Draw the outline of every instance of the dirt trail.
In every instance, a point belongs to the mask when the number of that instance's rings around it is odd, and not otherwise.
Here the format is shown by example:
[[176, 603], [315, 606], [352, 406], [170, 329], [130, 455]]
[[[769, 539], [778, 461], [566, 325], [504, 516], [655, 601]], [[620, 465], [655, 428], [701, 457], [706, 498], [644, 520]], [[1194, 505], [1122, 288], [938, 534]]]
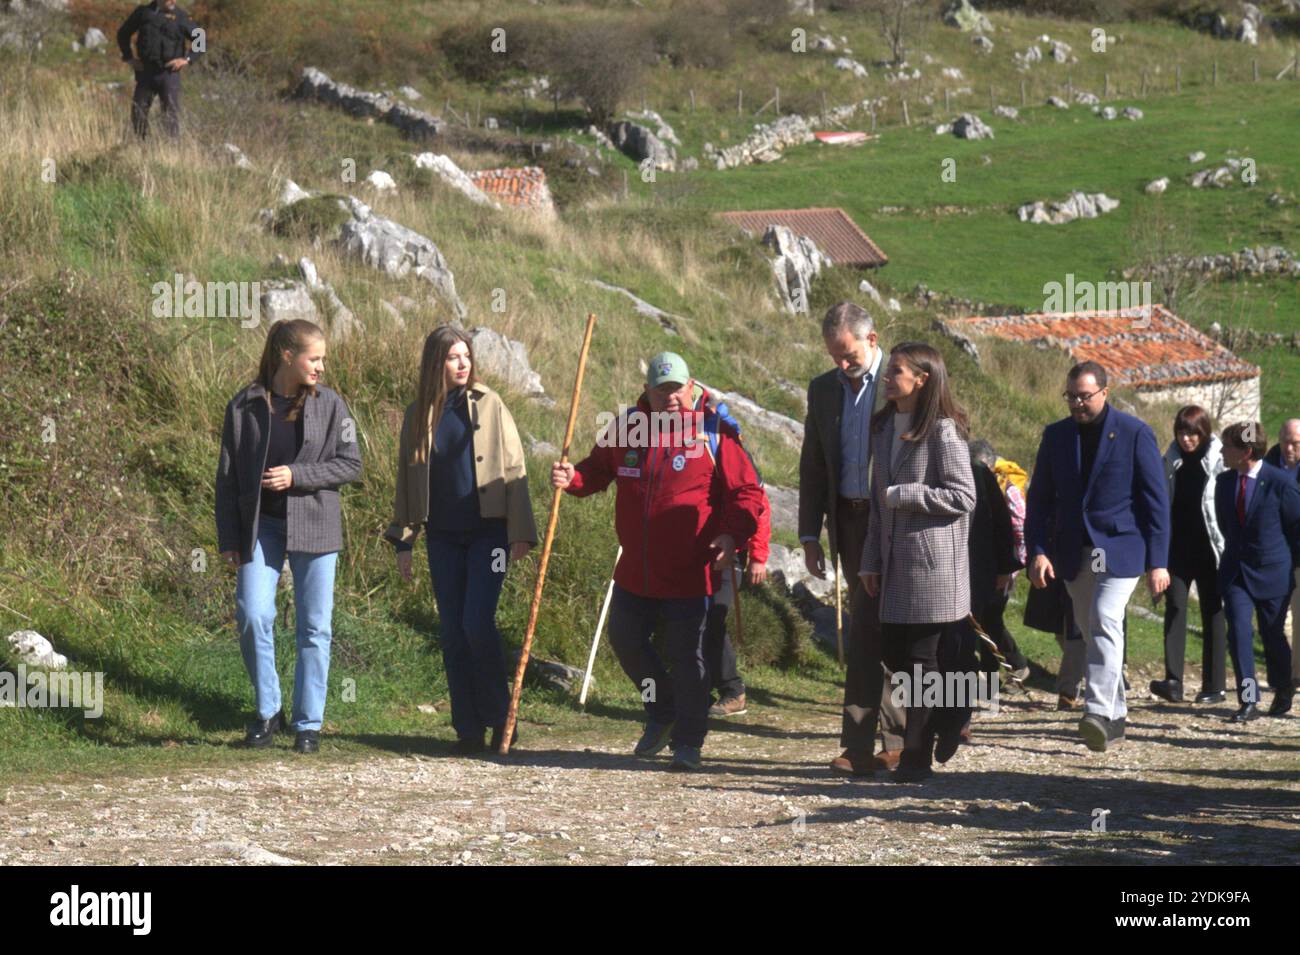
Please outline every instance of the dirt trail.
[[[604, 736], [588, 739], [524, 726], [524, 739], [508, 760], [393, 755], [298, 758], [151, 778], [11, 787], [0, 793], [0, 864], [45, 863], [553, 863], [658, 864], [702, 863], [1285, 862], [1300, 854], [1300, 719], [1261, 719], [1241, 730], [1223, 722], [1231, 707], [1192, 708], [1131, 699], [1128, 743], [1107, 755], [1087, 753], [1073, 730], [1078, 717], [1055, 712], [1054, 699], [1036, 691], [977, 718], [975, 740], [924, 785], [832, 778], [823, 766], [837, 751], [838, 707], [834, 702], [755, 694], [748, 715], [724, 724], [715, 720], [705, 749], [706, 771], [695, 774], [667, 773], [667, 759], [641, 761], [627, 755], [637, 731], [634, 722], [604, 720]], [[1094, 831], [1094, 810], [1106, 810], [1106, 833]], [[610, 724], [628, 737], [610, 746]]]

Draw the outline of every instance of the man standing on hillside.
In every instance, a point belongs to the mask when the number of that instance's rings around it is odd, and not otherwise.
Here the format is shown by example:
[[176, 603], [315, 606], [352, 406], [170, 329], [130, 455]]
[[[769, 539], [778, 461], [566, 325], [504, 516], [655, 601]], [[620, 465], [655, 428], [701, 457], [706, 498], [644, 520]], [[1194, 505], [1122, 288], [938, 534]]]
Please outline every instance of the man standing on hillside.
[[[850, 583], [850, 622], [845, 651], [847, 669], [841, 735], [842, 754], [830, 763], [833, 772], [862, 776], [896, 767], [902, 750], [905, 717], [894, 704], [886, 687], [878, 599], [867, 594], [858, 574], [869, 526], [871, 455], [870, 417], [884, 404], [884, 387], [878, 383], [884, 362], [871, 315], [853, 302], [841, 302], [828, 309], [822, 327], [825, 348], [837, 367], [811, 380], [808, 393], [808, 409], [800, 458], [799, 531], [808, 573], [825, 580], [826, 562], [819, 540], [825, 523], [833, 557], [837, 554]], [[883, 732], [883, 750], [873, 757], [877, 724]]]
[[[600, 434], [590, 454], [579, 464], [555, 462], [551, 484], [579, 497], [595, 494], [616, 483], [615, 527], [622, 554], [615, 568], [608, 636], [619, 662], [642, 698], [648, 721], [634, 754], [648, 758], [672, 746], [671, 770], [698, 770], [710, 703], [710, 682], [702, 644], [712, 590], [711, 571], [729, 572], [737, 547], [755, 536], [766, 501], [757, 474], [736, 430], [708, 409], [707, 394], [695, 384], [681, 356], [666, 351], [650, 359], [643, 396]], [[658, 629], [672, 668], [669, 672], [650, 641]]]
[[[1264, 459], [1265, 463], [1282, 470], [1293, 482], [1300, 484], [1300, 419], [1295, 418], [1284, 421], [1279, 436], [1279, 442], [1267, 454]], [[1291, 642], [1292, 658], [1292, 684], [1300, 687], [1300, 563], [1293, 570], [1293, 588], [1286, 633]]]
[[1162, 458], [1152, 428], [1143, 421], [1108, 405], [1107, 371], [1097, 362], [1085, 361], [1070, 369], [1063, 395], [1071, 415], [1045, 428], [1028, 491], [1025, 531], [1032, 586], [1042, 589], [1056, 576], [1064, 581], [1086, 649], [1087, 670], [1086, 713], [1077, 728], [1089, 749], [1100, 753], [1123, 742], [1127, 712], [1123, 676], [1125, 607], [1144, 570], [1153, 597], [1163, 593], [1169, 584], [1170, 505]]
[[[206, 52], [205, 34], [173, 0], [154, 0], [150, 3], [139, 6], [128, 16], [117, 32], [117, 40], [123, 59], [135, 69], [136, 83], [132, 103], [132, 127], [142, 140], [148, 136], [148, 115], [155, 97], [161, 98], [165, 131], [173, 140], [180, 135], [180, 76], [183, 69]], [[134, 53], [130, 45], [133, 35], [136, 41]]]

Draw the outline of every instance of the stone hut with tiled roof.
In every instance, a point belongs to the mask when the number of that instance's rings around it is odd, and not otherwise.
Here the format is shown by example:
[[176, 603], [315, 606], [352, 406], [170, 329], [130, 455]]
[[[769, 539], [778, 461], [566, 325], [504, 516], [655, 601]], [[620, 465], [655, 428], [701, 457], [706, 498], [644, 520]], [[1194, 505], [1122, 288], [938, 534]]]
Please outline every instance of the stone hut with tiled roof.
[[1144, 311], [1140, 308], [1114, 310], [958, 318], [943, 320], [946, 331], [957, 338], [991, 337], [1033, 345], [1057, 347], [1067, 352], [1075, 362], [1095, 360], [1107, 368], [1111, 385], [1131, 389], [1145, 401], [1200, 405], [1210, 411], [1218, 428], [1242, 421], [1259, 421], [1260, 409], [1260, 368], [1238, 358], [1232, 352], [1177, 317], [1159, 303]]
[[887, 264], [888, 258], [876, 243], [840, 207], [784, 210], [752, 210], [721, 212], [717, 216], [756, 237], [761, 237], [769, 225], [786, 226], [797, 236], [804, 236], [812, 240], [818, 250], [834, 264], [860, 268], [878, 268]]

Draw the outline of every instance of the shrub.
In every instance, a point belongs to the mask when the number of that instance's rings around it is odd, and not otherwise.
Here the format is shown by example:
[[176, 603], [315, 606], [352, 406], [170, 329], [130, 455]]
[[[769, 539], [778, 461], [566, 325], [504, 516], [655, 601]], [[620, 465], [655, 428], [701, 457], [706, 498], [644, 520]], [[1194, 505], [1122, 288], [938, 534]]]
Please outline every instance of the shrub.
[[349, 217], [349, 213], [339, 204], [340, 196], [324, 195], [300, 200], [278, 210], [272, 223], [272, 230], [279, 236], [312, 239], [329, 236], [335, 233]]

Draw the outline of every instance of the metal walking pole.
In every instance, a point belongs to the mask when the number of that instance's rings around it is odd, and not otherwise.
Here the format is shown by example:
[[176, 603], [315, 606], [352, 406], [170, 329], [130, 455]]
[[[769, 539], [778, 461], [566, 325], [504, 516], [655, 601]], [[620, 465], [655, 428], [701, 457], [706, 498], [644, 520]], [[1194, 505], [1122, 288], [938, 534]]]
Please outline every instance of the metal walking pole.
[[[596, 628], [580, 694], [580, 706], [585, 706], [593, 668], [596, 657], [600, 634], [603, 628], [611, 601], [614, 584], [612, 573]], [[616, 567], [622, 553], [622, 546], [620, 545], [617, 552], [615, 563]]]

